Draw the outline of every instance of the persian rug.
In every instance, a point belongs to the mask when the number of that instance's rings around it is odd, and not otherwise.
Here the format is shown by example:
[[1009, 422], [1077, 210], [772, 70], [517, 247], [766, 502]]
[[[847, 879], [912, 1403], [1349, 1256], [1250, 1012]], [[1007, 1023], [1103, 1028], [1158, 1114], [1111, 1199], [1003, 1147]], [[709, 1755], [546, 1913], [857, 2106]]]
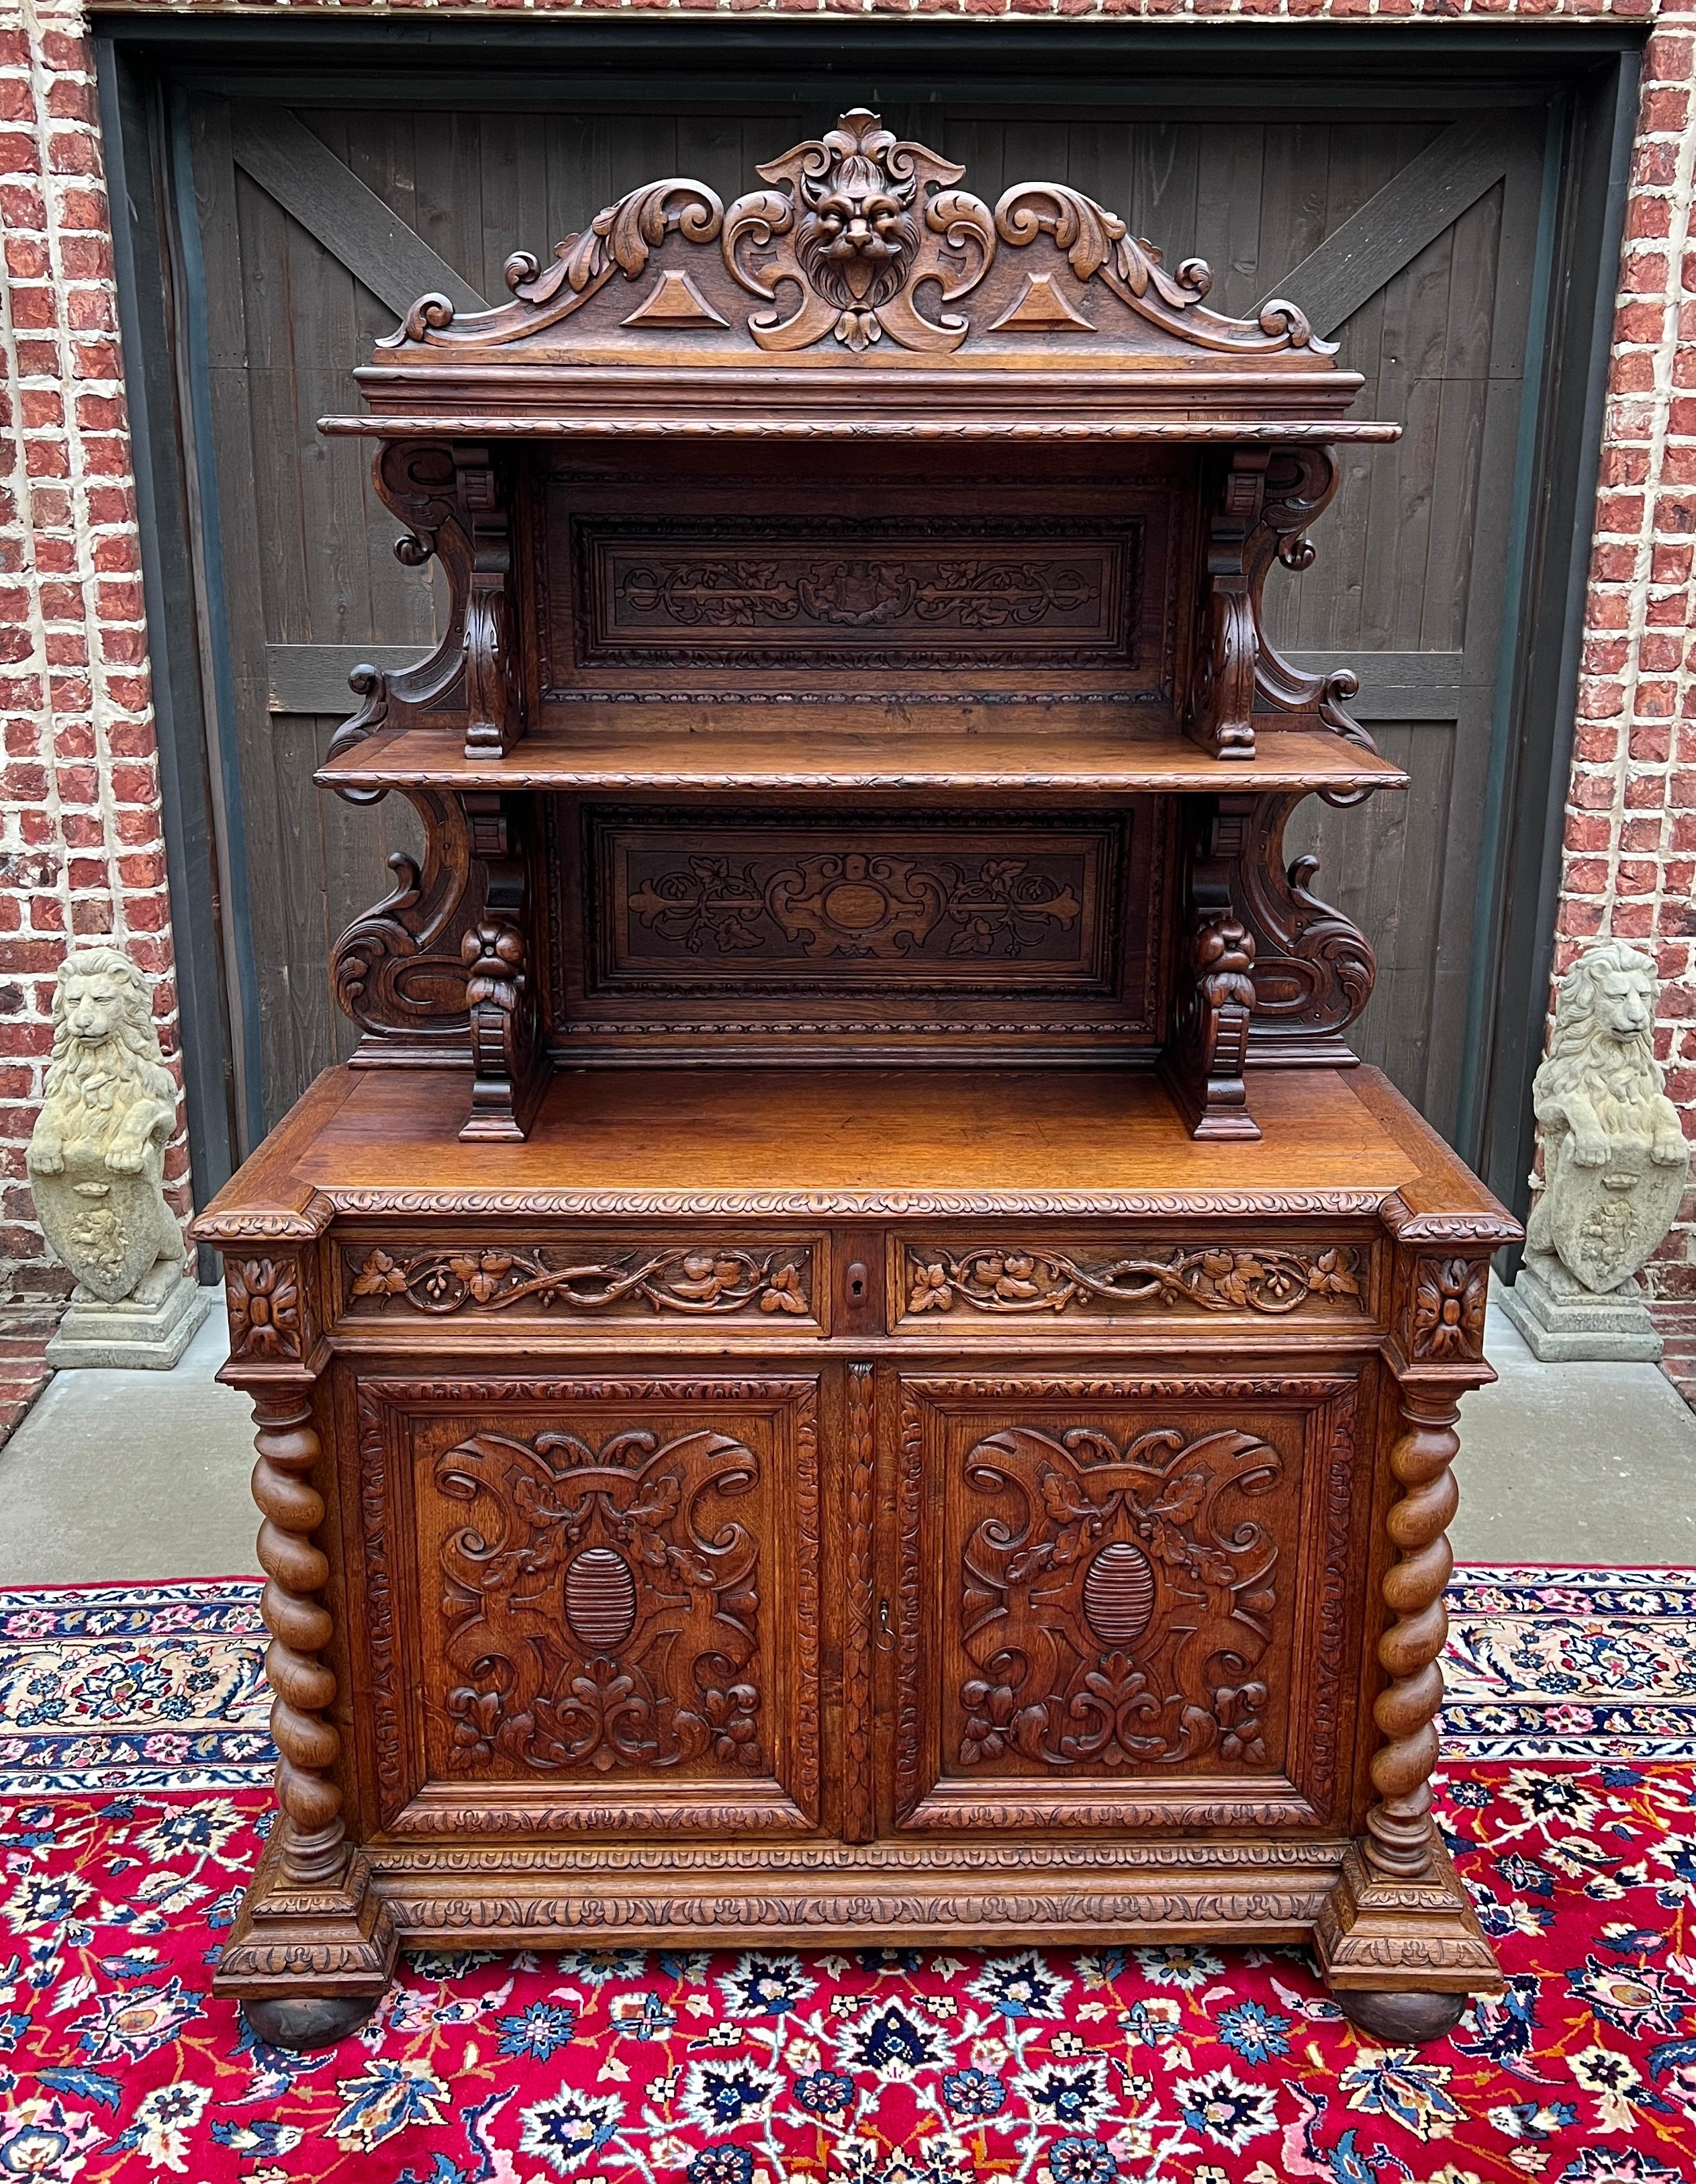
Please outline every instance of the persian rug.
[[244, 1580], [0, 1592], [0, 2179], [275, 2184], [1696, 2184], [1696, 1572], [1501, 1568], [1457, 1573], [1440, 1807], [1446, 1837], [1509, 1975], [1505, 1996], [1472, 2008], [1449, 2038], [1418, 2052], [1378, 2048], [1343, 2021], [1299, 1951], [1166, 1947], [1080, 1952], [563, 1953], [406, 1957], [376, 2020], [331, 2052], [297, 2058], [254, 2042], [208, 1981], [268, 1821], [258, 1585]]

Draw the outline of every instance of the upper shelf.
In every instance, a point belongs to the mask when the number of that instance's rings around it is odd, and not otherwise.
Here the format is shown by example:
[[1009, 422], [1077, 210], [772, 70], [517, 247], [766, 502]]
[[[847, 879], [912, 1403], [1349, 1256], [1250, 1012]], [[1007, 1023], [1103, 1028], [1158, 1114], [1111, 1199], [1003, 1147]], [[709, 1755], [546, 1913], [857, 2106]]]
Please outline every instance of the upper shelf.
[[1193, 258], [1168, 270], [1157, 248], [1131, 237], [1119, 216], [1064, 183], [1016, 183], [991, 206], [957, 185], [965, 170], [856, 109], [821, 139], [802, 143], [756, 169], [768, 184], [726, 204], [705, 183], [673, 176], [632, 191], [559, 245], [546, 269], [524, 252], [507, 261], [509, 304], [462, 317], [442, 294], [420, 297], [358, 376], [372, 414], [321, 420], [324, 432], [399, 437], [519, 436], [938, 439], [1393, 440], [1395, 424], [1342, 421], [1362, 379], [1343, 370], [1295, 304], [1275, 298], [1245, 321], [1209, 308], [1209, 269]]
[[504, 757], [466, 757], [454, 736], [430, 730], [380, 731], [330, 760], [315, 777], [325, 786], [359, 791], [398, 787], [597, 793], [698, 791], [1003, 792], [1017, 794], [1085, 795], [1285, 789], [1336, 790], [1405, 786], [1409, 777], [1392, 762], [1331, 732], [1304, 730], [1262, 732], [1253, 758], [1221, 760], [1182, 736], [1103, 724], [1100, 708], [1076, 708], [1085, 718], [1071, 722], [1047, 707], [1037, 722], [965, 731], [947, 708], [867, 710], [877, 725], [848, 729], [839, 710], [812, 720], [804, 708], [783, 708], [783, 722], [752, 728], [734, 721], [739, 708], [698, 708], [696, 731], [649, 722], [653, 713], [677, 710], [610, 705], [586, 708], [581, 730], [545, 726], [529, 733]]

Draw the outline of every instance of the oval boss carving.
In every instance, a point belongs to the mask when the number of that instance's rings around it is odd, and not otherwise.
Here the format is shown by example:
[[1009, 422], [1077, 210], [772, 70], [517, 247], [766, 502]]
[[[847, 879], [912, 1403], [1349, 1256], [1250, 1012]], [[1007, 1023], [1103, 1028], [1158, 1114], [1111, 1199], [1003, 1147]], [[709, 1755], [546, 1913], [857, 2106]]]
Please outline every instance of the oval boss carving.
[[568, 1566], [564, 1580], [564, 1609], [571, 1633], [587, 1652], [614, 1652], [627, 1641], [635, 1624], [637, 1609], [637, 1587], [627, 1562], [614, 1548], [595, 1545], [579, 1552]]
[[1134, 1643], [1148, 1627], [1154, 1605], [1154, 1581], [1151, 1565], [1142, 1550], [1132, 1541], [1120, 1540], [1105, 1544], [1094, 1557], [1086, 1575], [1082, 1594], [1082, 1610], [1090, 1631], [1106, 1649], [1120, 1650]]

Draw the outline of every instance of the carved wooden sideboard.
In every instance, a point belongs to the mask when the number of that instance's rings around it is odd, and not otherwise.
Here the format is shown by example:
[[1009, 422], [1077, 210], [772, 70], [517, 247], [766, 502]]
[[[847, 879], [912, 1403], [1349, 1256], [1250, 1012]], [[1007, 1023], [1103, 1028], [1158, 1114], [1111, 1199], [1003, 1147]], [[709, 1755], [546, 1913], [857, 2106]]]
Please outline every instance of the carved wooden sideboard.
[[320, 2045], [372, 2008], [402, 1943], [1309, 1941], [1344, 2008], [1383, 2037], [1425, 2037], [1499, 1980], [1430, 1814], [1457, 1396], [1481, 1383], [1487, 1263], [1515, 1224], [1343, 1036], [1371, 992], [1372, 950], [1282, 849], [1291, 811], [1405, 785], [1346, 711], [1353, 679], [1301, 674], [1267, 642], [1259, 599], [1273, 559], [1304, 567], [1343, 443], [1395, 436], [1344, 415], [1359, 385], [1285, 303], [1242, 323], [1209, 310], [1204, 265], [1177, 267], [1070, 188], [1032, 183], [984, 204], [956, 166], [854, 112], [731, 205], [687, 180], [633, 192], [541, 266], [514, 258], [508, 305], [471, 319], [426, 296], [359, 373], [369, 410], [323, 429], [369, 436], [404, 561], [440, 560], [453, 605], [437, 652], [401, 674], [365, 670], [320, 780], [347, 799], [409, 798], [425, 845], [336, 950], [337, 994], [362, 1033], [200, 1220], [226, 1261], [233, 1382], [254, 1397], [281, 1818], [216, 1975], [270, 2040]]

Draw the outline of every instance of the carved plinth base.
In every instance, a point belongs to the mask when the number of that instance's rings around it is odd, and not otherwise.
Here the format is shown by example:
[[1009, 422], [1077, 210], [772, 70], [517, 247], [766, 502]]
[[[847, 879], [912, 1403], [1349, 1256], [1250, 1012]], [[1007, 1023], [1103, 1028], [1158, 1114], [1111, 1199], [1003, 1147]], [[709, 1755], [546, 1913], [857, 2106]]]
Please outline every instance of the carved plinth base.
[[[1428, 1874], [1418, 1880], [1389, 1880], [1373, 1876], [1357, 1844], [1345, 1857], [1343, 1870], [1320, 1914], [1313, 1941], [1321, 1974], [1339, 2000], [1356, 1992], [1373, 1998], [1361, 2004], [1363, 2029], [1376, 2030], [1367, 2020], [1379, 2000], [1393, 1996], [1460, 1996], [1500, 1992], [1504, 1984], [1499, 1966], [1446, 1852], [1437, 1847]], [[1446, 2029], [1440, 2009], [1428, 2012], [1432, 2030], [1409, 2037], [1432, 2038]], [[1414, 2021], [1404, 2009], [1399, 2022]]]
[[131, 1297], [109, 1304], [77, 1290], [45, 1353], [47, 1362], [56, 1370], [79, 1368], [169, 1370], [177, 1364], [206, 1318], [217, 1292], [203, 1290], [178, 1268], [165, 1264], [152, 1272]]
[[1663, 1342], [1652, 1324], [1633, 1277], [1618, 1289], [1599, 1295], [1583, 1287], [1553, 1254], [1528, 1251], [1514, 1286], [1498, 1293], [1503, 1308], [1540, 1362], [1659, 1362], [1663, 1353]]
[[538, 1056], [517, 1081], [479, 1074], [474, 1080], [470, 1116], [459, 1134], [462, 1141], [520, 1143], [526, 1140], [552, 1072], [545, 1056]]
[[1171, 1100], [1190, 1137], [1200, 1140], [1258, 1140], [1263, 1134], [1248, 1109], [1246, 1088], [1239, 1076], [1231, 1081], [1197, 1077], [1193, 1069], [1168, 1052], [1162, 1055], [1157, 1070], [1158, 1079]]
[[282, 1869], [282, 1847], [289, 1823], [280, 1819], [222, 1953], [212, 1985], [216, 1993], [239, 2000], [247, 2008], [251, 2022], [274, 2044], [295, 2048], [327, 2044], [361, 2022], [389, 1984], [398, 1945], [387, 1907], [374, 1886], [366, 1854], [353, 1851], [338, 1881], [308, 1888], [289, 1882]]
[[1037, 1844], [677, 1844], [501, 1843], [483, 1842], [370, 1849], [378, 1887], [407, 1947], [861, 1947], [873, 1942], [964, 1947], [1040, 1945], [1095, 1947], [1198, 1939], [1276, 1944], [1310, 1941], [1347, 1848], [1340, 1841]]

